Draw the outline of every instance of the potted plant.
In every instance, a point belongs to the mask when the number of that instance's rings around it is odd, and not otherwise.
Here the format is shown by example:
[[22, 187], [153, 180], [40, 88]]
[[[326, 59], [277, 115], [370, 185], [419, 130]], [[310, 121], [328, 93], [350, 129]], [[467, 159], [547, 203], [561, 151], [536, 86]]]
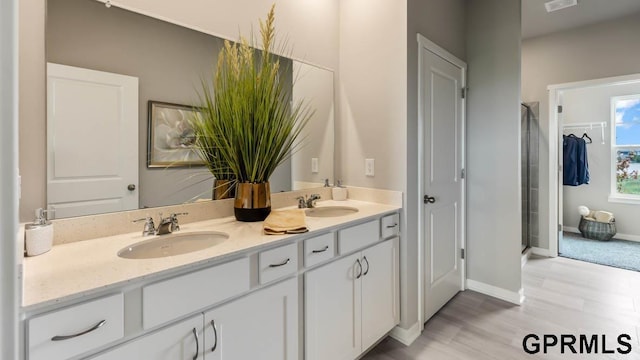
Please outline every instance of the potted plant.
[[209, 168], [213, 172], [224, 168], [232, 175], [235, 182], [234, 214], [239, 221], [263, 221], [271, 210], [269, 179], [277, 167], [288, 159], [299, 145], [299, 135], [311, 116], [310, 108], [303, 101], [292, 105], [290, 91], [280, 79], [280, 59], [272, 52], [275, 45], [275, 5], [270, 8], [266, 21], [260, 21], [260, 32], [263, 51], [256, 50], [243, 36], [237, 44], [226, 41], [219, 55], [212, 86], [203, 83], [200, 97], [201, 121], [194, 124], [197, 146], [201, 149], [209, 149], [219, 162], [211, 162]]

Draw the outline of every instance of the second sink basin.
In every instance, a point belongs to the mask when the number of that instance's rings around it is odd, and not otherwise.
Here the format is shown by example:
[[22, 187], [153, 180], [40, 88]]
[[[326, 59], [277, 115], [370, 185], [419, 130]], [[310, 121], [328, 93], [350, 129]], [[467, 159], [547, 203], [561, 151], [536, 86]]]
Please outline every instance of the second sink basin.
[[229, 238], [228, 234], [220, 232], [209, 231], [207, 232], [177, 233], [166, 235], [162, 235], [130, 245], [118, 251], [117, 255], [122, 258], [133, 259], [143, 259], [158, 258], [183, 254], [202, 250], [220, 244]]
[[312, 208], [305, 210], [306, 215], [310, 217], [336, 217], [348, 215], [356, 213], [359, 211], [357, 208], [345, 206], [324, 206], [322, 207]]

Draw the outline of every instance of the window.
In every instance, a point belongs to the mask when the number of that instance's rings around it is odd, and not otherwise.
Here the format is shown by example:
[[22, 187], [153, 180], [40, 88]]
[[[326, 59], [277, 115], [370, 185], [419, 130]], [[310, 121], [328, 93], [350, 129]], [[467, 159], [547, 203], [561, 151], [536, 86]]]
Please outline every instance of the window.
[[611, 142], [613, 165], [614, 169], [612, 178], [611, 195], [612, 199], [632, 200], [632, 202], [640, 202], [640, 94], [636, 95], [616, 97], [612, 97], [612, 115], [616, 125], [612, 127], [612, 142]]

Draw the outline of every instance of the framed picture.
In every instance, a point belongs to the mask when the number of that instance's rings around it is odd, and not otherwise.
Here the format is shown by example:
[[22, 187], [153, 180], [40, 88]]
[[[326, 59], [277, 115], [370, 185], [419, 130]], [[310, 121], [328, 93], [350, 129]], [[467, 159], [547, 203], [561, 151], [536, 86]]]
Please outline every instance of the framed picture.
[[148, 156], [147, 167], [151, 168], [158, 167], [185, 167], [200, 166], [205, 165], [194, 148], [195, 135], [191, 125], [191, 119], [195, 116], [199, 116], [199, 109], [190, 106], [154, 101], [148, 101]]

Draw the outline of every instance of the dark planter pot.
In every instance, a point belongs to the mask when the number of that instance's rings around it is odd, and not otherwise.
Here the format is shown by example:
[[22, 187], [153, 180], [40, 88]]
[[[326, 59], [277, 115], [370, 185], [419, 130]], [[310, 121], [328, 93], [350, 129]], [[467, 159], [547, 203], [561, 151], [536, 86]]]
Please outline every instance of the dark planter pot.
[[215, 179], [213, 183], [212, 196], [212, 200], [217, 200], [231, 198], [235, 197], [235, 188], [233, 180], [222, 180]]
[[263, 183], [237, 183], [235, 190], [234, 212], [235, 216], [238, 221], [250, 222], [263, 221], [269, 214], [271, 210], [270, 193], [269, 181]]

